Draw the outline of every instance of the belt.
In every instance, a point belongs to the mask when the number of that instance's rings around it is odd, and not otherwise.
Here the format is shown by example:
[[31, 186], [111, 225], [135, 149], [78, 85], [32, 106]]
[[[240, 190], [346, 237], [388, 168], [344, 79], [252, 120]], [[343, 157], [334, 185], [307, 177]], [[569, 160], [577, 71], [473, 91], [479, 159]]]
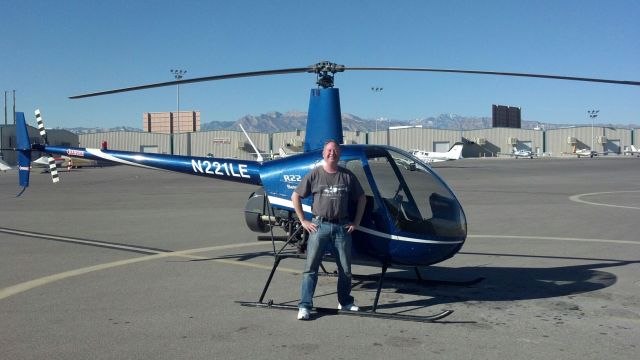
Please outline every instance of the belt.
[[317, 220], [321, 222], [331, 223], [338, 224], [343, 222], [347, 222], [349, 218], [346, 217], [333, 219], [325, 217], [317, 216], [313, 216], [313, 219]]

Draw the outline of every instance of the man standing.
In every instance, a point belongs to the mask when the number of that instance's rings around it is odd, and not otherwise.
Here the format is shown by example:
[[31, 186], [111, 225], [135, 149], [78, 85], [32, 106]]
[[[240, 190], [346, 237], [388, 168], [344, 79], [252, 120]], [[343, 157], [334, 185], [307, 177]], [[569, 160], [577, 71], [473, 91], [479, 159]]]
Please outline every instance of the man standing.
[[[323, 150], [324, 165], [315, 168], [304, 177], [292, 195], [292, 200], [295, 211], [304, 229], [310, 233], [307, 246], [307, 256], [301, 284], [301, 299], [299, 305], [298, 320], [309, 320], [310, 311], [313, 306], [313, 296], [317, 282], [318, 270], [327, 246], [331, 245], [335, 250], [339, 276], [337, 288], [338, 292], [338, 309], [353, 311], [360, 310], [354, 303], [354, 299], [351, 295], [351, 251], [352, 241], [351, 234], [358, 226], [363, 216], [366, 198], [362, 187], [352, 172], [338, 166], [340, 155], [340, 146], [335, 140], [328, 140], [325, 144]], [[313, 194], [312, 221], [306, 220], [302, 208], [301, 199]], [[347, 208], [350, 200], [357, 201], [357, 208], [355, 216], [352, 220]]]

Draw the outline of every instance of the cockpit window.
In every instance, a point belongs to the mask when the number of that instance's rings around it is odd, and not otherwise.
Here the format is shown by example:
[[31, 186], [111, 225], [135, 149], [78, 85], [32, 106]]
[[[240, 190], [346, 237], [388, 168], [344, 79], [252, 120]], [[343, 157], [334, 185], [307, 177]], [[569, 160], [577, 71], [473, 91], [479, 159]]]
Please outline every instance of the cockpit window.
[[361, 162], [360, 159], [352, 159], [354, 160], [341, 161], [339, 165], [351, 171], [356, 176], [364, 191], [366, 196], [373, 196], [373, 191], [372, 191], [368, 181]]
[[451, 192], [416, 158], [388, 149], [388, 153], [373, 153], [369, 155], [369, 165], [381, 197], [393, 219], [395, 227], [403, 231], [423, 234], [428, 233], [439, 236], [466, 236], [466, 222], [461, 208]]

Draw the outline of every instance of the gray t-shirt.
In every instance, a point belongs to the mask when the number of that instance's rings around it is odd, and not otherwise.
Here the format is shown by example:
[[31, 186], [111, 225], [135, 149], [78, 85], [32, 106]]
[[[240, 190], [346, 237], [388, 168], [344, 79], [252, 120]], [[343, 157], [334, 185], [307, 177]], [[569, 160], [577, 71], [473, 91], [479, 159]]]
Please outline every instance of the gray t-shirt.
[[339, 167], [337, 172], [332, 174], [325, 171], [321, 165], [314, 169], [303, 178], [295, 191], [300, 197], [305, 198], [313, 193], [313, 201], [312, 212], [314, 215], [330, 219], [341, 219], [349, 217], [348, 209], [349, 201], [356, 201], [364, 192], [359, 182], [354, 174], [346, 168]]

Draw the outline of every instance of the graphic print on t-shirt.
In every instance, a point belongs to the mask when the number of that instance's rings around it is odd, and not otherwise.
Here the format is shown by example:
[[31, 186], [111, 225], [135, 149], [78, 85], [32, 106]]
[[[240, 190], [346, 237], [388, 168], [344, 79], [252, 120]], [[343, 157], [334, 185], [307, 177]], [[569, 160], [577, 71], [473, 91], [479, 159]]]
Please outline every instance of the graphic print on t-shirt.
[[339, 198], [341, 195], [341, 193], [346, 193], [347, 189], [346, 185], [341, 184], [337, 184], [339, 185], [330, 185], [322, 190], [322, 196], [325, 197]]

